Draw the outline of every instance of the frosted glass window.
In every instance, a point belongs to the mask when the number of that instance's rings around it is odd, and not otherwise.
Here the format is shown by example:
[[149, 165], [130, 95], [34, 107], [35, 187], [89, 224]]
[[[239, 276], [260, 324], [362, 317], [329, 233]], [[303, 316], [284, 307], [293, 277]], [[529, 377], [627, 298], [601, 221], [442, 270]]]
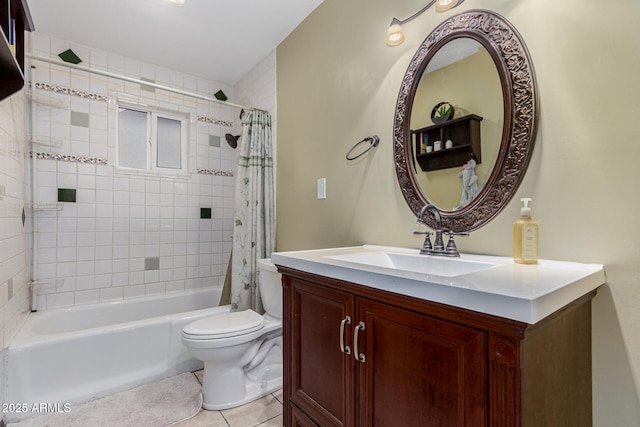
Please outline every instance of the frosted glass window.
[[118, 166], [142, 169], [147, 169], [148, 165], [148, 155], [147, 151], [148, 143], [148, 113], [124, 108], [120, 108], [118, 114]]
[[182, 152], [181, 145], [181, 121], [158, 116], [157, 121], [157, 167], [164, 168], [181, 169], [182, 162], [181, 157]]
[[169, 174], [183, 174], [188, 173], [188, 165], [189, 145], [194, 143], [190, 139], [191, 134], [189, 130], [191, 117], [189, 114], [165, 109], [155, 109], [147, 105], [124, 102], [117, 104], [117, 130], [115, 134], [117, 138], [117, 163], [118, 167]]

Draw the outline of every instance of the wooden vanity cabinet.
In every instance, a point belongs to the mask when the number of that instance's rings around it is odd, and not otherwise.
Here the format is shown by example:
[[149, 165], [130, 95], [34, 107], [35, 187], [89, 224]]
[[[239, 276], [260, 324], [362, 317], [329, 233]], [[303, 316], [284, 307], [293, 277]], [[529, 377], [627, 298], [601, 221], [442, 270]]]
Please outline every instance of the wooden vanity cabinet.
[[[286, 288], [286, 300], [290, 300], [291, 304], [283, 307], [286, 313], [282, 317], [290, 319], [283, 324], [286, 343], [284, 346], [288, 357], [285, 362], [287, 372], [291, 374], [287, 397], [304, 413], [324, 426], [354, 426], [355, 420], [354, 359], [339, 350], [341, 321], [349, 317], [354, 318], [353, 308], [355, 300], [355, 295], [291, 278], [292, 284]], [[345, 335], [345, 345], [351, 348], [351, 342]], [[345, 324], [345, 332], [352, 329]]]
[[293, 427], [317, 427], [317, 424], [315, 423], [309, 418], [301, 411], [295, 406], [290, 406], [291, 415], [291, 424], [287, 424], [285, 421], [285, 425], [290, 425]]
[[357, 392], [357, 425], [368, 426], [411, 426], [422, 420], [420, 425], [449, 426], [472, 426], [483, 425], [486, 415], [485, 343], [482, 331], [364, 298], [356, 298], [356, 322], [365, 324], [365, 328], [358, 338], [360, 351], [365, 360], [356, 362]]
[[342, 426], [419, 427], [440, 426], [492, 427], [545, 426], [591, 426], [590, 294], [534, 325], [523, 323], [400, 295], [279, 266], [279, 271], [283, 273], [284, 335], [284, 426]]

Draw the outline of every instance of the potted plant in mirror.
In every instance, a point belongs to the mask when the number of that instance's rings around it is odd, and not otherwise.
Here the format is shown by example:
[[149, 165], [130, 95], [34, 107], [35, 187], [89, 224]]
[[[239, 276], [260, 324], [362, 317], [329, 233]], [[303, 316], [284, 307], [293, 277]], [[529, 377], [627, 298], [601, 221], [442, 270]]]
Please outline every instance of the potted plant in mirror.
[[454, 107], [450, 103], [446, 102], [439, 102], [433, 109], [431, 113], [431, 118], [434, 124], [439, 124], [451, 119], [454, 114]]

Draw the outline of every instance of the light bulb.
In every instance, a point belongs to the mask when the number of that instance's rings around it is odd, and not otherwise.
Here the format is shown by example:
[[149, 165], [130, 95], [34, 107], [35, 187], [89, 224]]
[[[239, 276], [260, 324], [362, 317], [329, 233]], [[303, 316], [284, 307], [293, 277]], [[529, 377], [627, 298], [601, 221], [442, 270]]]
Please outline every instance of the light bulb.
[[460, 3], [462, 3], [458, 0], [438, 0], [435, 5], [435, 8], [436, 12], [443, 12], [455, 7]]
[[387, 33], [386, 42], [387, 46], [395, 46], [399, 45], [404, 42], [405, 38], [401, 25], [397, 24], [392, 24], [389, 28]]

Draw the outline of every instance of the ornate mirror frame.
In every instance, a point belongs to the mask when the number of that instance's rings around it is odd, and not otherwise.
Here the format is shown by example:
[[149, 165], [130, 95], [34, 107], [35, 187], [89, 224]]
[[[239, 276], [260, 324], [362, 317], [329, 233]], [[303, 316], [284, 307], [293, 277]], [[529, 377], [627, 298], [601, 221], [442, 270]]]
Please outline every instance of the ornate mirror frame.
[[[452, 211], [440, 210], [443, 229], [457, 231], [472, 231], [484, 225], [502, 211], [515, 193], [523, 178], [530, 160], [535, 140], [535, 132], [537, 117], [537, 92], [532, 62], [523, 40], [515, 28], [503, 17], [493, 12], [484, 10], [471, 10], [451, 17], [436, 27], [420, 46], [410, 62], [402, 82], [395, 111], [393, 144], [396, 175], [404, 197], [412, 211], [417, 215], [422, 207], [430, 202], [420, 189], [414, 172], [410, 123], [411, 113], [418, 84], [427, 65], [436, 52], [449, 41], [462, 37], [472, 38], [484, 46], [495, 62], [502, 86], [504, 119], [502, 136], [498, 156], [490, 176], [479, 195], [468, 205], [461, 209]], [[429, 215], [425, 221], [430, 228], [435, 228], [435, 219]]]

